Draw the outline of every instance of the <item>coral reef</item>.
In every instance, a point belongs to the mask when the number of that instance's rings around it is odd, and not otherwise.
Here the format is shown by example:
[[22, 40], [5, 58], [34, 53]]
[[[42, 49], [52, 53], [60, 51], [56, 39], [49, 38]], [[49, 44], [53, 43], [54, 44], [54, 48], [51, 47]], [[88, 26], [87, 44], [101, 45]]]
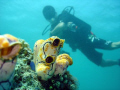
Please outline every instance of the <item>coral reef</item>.
[[43, 87], [46, 87], [45, 90], [77, 90], [78, 86], [77, 85], [77, 79], [75, 78], [71, 75], [70, 75], [68, 71], [65, 73], [63, 74], [65, 75], [62, 75], [58, 74], [60, 75], [55, 75], [50, 79], [46, 81], [44, 81], [40, 80], [41, 83]]
[[17, 65], [16, 63], [15, 72], [14, 79], [12, 88], [10, 89], [13, 90], [76, 90], [78, 85], [77, 82], [78, 82], [67, 70], [63, 75], [57, 74], [59, 75], [55, 75], [51, 78], [46, 81], [41, 80], [39, 76], [37, 76], [37, 73], [31, 69], [30, 64], [30, 63], [33, 59], [33, 54], [31, 49], [30, 48], [28, 43], [21, 39], [18, 40], [22, 43], [22, 48], [18, 56]]
[[11, 90], [26, 90], [24, 89], [31, 90], [35, 90], [37, 88], [38, 90], [42, 90], [40, 89], [42, 88], [40, 83], [37, 78], [37, 74], [32, 70], [31, 71], [30, 63], [33, 58], [33, 54], [28, 44], [28, 43], [21, 39], [18, 40], [22, 43], [22, 48], [18, 56], [18, 60], [15, 68], [15, 72], [13, 85]]

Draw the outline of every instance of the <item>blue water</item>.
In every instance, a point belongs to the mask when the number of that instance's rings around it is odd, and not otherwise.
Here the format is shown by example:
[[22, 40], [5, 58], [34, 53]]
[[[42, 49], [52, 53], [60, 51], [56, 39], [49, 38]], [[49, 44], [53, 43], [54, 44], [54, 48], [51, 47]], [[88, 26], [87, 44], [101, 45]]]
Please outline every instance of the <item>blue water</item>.
[[[51, 5], [55, 7], [58, 13], [58, 14], [67, 6], [73, 6], [75, 10], [75, 15], [88, 23], [92, 26], [92, 30], [96, 35], [98, 37], [113, 41], [119, 41], [120, 39], [120, 0], [0, 0], [0, 34], [3, 34], [8, 33], [13, 35], [19, 38], [24, 39], [28, 42], [31, 48], [32, 49], [33, 49], [34, 43], [39, 39], [47, 39], [49, 36], [49, 32], [47, 33], [43, 36], [41, 35], [43, 30], [46, 26], [48, 23], [44, 18], [42, 14], [42, 10], [45, 5]], [[98, 66], [89, 61], [78, 49], [76, 52], [72, 52], [71, 48], [66, 44], [65, 44], [63, 48], [63, 50], [67, 50], [71, 53], [70, 54], [73, 59], [74, 64], [68, 68], [71, 74], [77, 78], [79, 82], [79, 90], [120, 90], [120, 68], [119, 66], [115, 66], [104, 68]], [[120, 56], [120, 49], [116, 49], [118, 50], [109, 51], [99, 50], [99, 51], [104, 53], [103, 58], [117, 60]]]

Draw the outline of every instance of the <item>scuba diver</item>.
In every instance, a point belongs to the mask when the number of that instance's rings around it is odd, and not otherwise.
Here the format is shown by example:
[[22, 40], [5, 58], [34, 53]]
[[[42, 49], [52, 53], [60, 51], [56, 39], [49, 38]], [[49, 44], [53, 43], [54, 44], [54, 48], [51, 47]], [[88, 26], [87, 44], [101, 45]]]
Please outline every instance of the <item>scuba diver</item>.
[[[69, 7], [64, 9], [61, 14], [57, 15], [56, 11], [55, 10], [53, 6], [48, 5], [43, 8], [43, 14], [45, 18], [48, 22], [50, 22], [51, 27], [50, 30], [50, 36], [57, 36], [63, 39], [65, 39], [65, 42], [69, 44], [73, 51], [77, 51], [75, 50], [78, 49], [91, 61], [97, 65], [102, 67], [106, 67], [115, 65], [119, 65], [120, 67], [120, 59], [116, 60], [105, 60], [102, 58], [103, 54], [103, 53], [96, 51], [96, 49], [111, 50], [117, 49], [120, 48], [120, 41], [118, 42], [113, 42], [104, 40], [97, 37], [91, 32], [91, 26], [85, 22], [71, 14], [72, 9], [74, 13], [73, 7]], [[69, 8], [71, 9], [68, 9]]]

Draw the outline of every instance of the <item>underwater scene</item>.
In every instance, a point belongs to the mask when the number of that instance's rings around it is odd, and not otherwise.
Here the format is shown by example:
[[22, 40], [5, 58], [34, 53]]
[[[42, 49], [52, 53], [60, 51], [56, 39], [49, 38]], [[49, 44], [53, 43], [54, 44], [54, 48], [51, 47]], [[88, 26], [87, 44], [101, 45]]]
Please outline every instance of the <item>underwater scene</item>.
[[66, 0], [0, 0], [0, 90], [120, 90], [120, 0]]

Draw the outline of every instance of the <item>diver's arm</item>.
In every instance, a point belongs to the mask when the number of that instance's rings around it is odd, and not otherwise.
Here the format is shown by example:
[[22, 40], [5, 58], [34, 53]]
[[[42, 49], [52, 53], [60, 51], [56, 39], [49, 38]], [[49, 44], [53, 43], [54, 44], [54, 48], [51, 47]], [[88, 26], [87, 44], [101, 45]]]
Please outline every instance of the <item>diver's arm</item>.
[[61, 36], [63, 34], [64, 30], [67, 30], [68, 28], [71, 29], [70, 27], [72, 23], [73, 24], [72, 22], [68, 22], [66, 25], [64, 22], [60, 22], [50, 33], [50, 36], [55, 36], [53, 35]]
[[66, 30], [67, 26], [68, 25], [63, 22], [61, 22], [50, 32], [50, 36], [55, 36], [53, 35], [57, 36], [55, 35], [60, 36], [62, 35], [64, 30]]

